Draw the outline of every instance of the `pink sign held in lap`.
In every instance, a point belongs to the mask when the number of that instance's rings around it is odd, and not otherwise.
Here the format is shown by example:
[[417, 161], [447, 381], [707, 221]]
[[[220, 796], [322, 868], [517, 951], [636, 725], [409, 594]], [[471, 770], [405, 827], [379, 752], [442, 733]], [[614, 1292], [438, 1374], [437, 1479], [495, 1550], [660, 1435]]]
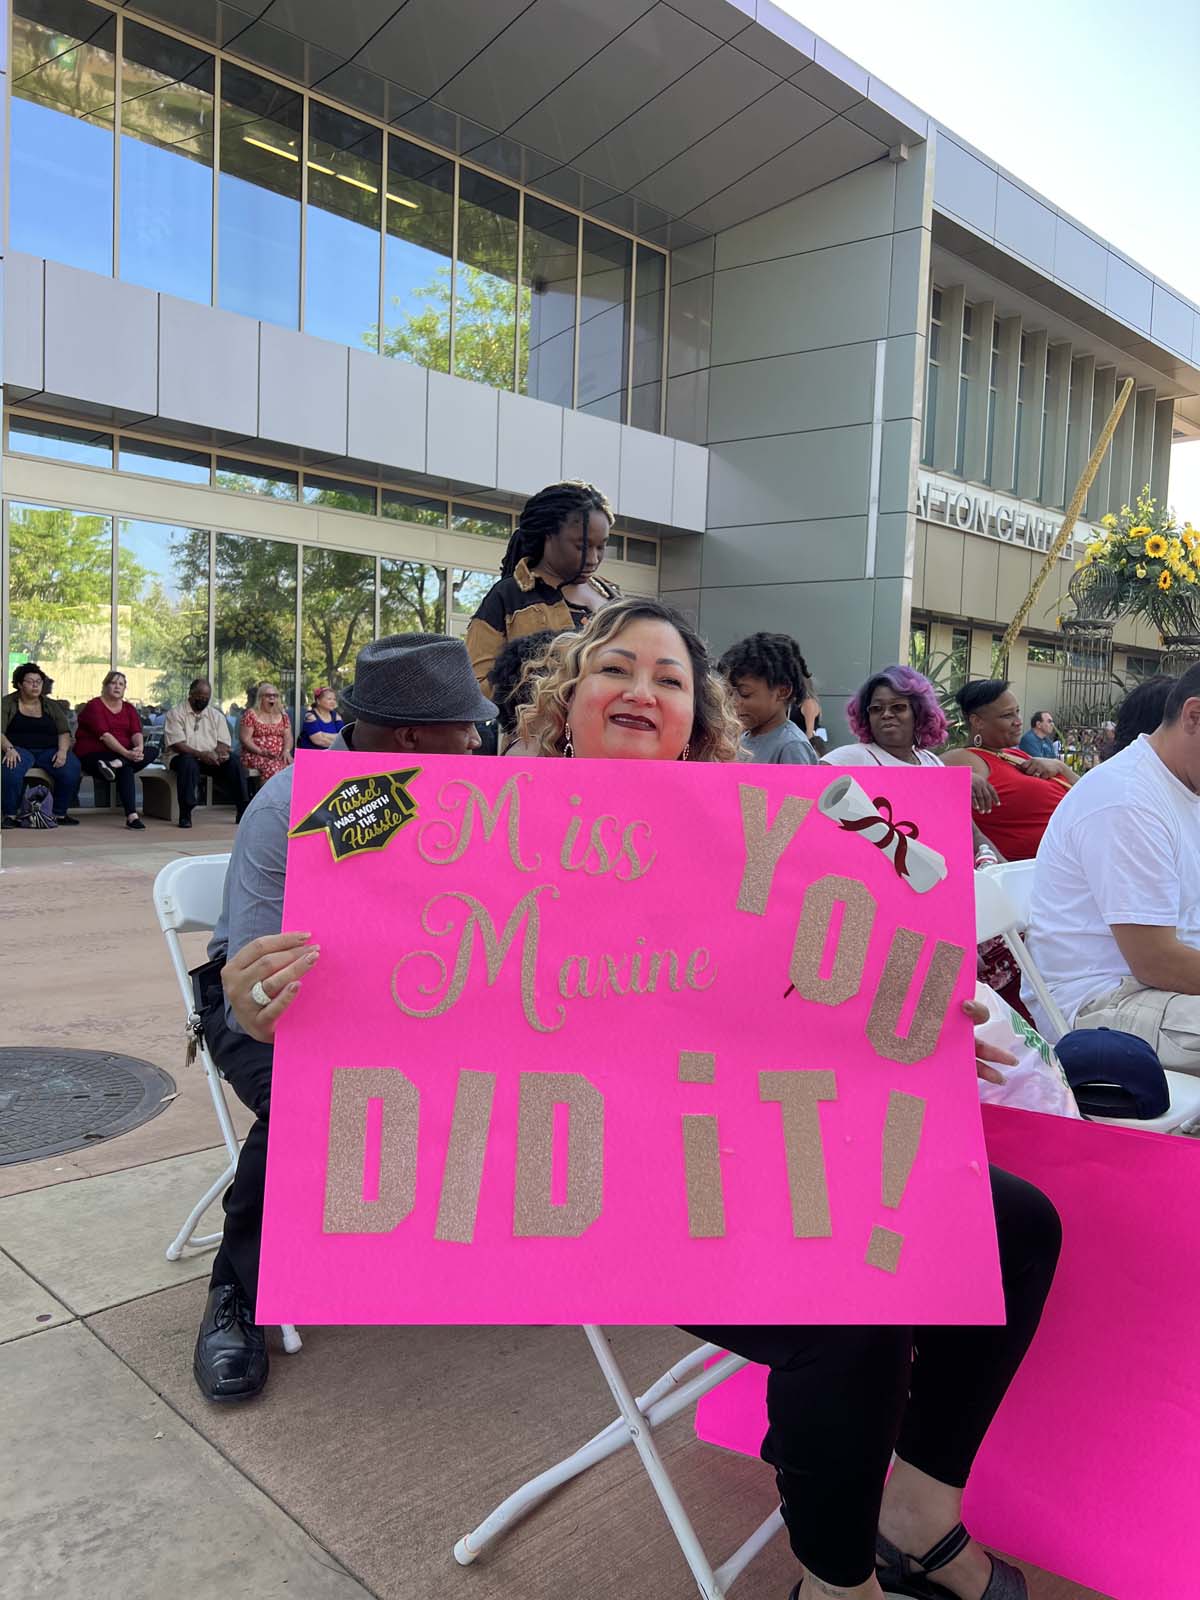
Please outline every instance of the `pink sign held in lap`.
[[969, 1022], [960, 1011], [975, 982], [968, 783], [965, 773], [879, 771], [867, 793], [830, 769], [437, 757], [407, 767], [375, 756], [322, 753], [296, 761], [284, 928], [310, 930], [323, 954], [277, 1034], [258, 1320], [302, 1323], [464, 1323], [997, 1322], [1003, 1314]]

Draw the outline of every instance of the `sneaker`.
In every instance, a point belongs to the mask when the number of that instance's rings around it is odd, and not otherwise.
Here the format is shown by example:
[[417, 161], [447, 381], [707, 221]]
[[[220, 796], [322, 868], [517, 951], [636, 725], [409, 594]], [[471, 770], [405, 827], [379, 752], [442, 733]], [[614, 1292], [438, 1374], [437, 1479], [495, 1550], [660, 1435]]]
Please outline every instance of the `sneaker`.
[[112, 766], [106, 760], [97, 760], [97, 769], [102, 777], [107, 781], [111, 783], [115, 782], [115, 772]]
[[18, 820], [16, 816], [4, 815], [0, 820], [0, 829], [5, 830], [19, 828]]
[[144, 831], [145, 825], [139, 816], [126, 817], [125, 825], [127, 829], [140, 830]]
[[55, 818], [57, 826], [76, 826], [80, 825], [78, 819], [66, 813], [60, 814], [56, 814]]

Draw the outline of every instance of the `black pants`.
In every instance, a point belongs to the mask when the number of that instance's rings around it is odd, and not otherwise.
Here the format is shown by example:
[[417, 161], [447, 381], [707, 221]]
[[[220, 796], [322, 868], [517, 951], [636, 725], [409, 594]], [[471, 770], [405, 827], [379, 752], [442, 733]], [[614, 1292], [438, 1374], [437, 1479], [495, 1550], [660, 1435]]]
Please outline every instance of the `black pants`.
[[217, 766], [199, 762], [196, 757], [177, 753], [172, 759], [172, 770], [176, 776], [181, 817], [187, 817], [200, 801], [202, 779], [207, 776], [215, 780], [234, 798], [238, 821], [248, 805], [248, 783], [246, 771], [235, 753]]
[[262, 1226], [273, 1055], [273, 1048], [229, 1028], [219, 999], [203, 1012], [203, 1031], [215, 1064], [245, 1105], [255, 1113], [255, 1121], [244, 1141], [233, 1182], [223, 1197], [225, 1216], [222, 1241], [213, 1264], [210, 1286], [238, 1282], [253, 1309], [257, 1295]]
[[981, 1442], [1035, 1333], [1058, 1260], [1062, 1228], [1050, 1200], [1026, 1181], [994, 1168], [991, 1173], [1007, 1323], [999, 1327], [722, 1327], [685, 1330], [768, 1368], [768, 1429], [761, 1454], [775, 1469], [793, 1551], [802, 1564], [830, 1584], [849, 1586], [865, 1583], [875, 1570], [875, 1542], [883, 1489], [892, 1454], [946, 1485], [964, 1487]]
[[93, 777], [106, 781], [98, 769], [101, 761], [111, 764], [116, 760], [121, 765], [114, 767], [114, 781], [126, 817], [138, 810], [136, 794], [135, 775], [149, 764], [149, 756], [134, 762], [127, 758], [96, 754], [87, 754], [79, 758], [83, 771]]

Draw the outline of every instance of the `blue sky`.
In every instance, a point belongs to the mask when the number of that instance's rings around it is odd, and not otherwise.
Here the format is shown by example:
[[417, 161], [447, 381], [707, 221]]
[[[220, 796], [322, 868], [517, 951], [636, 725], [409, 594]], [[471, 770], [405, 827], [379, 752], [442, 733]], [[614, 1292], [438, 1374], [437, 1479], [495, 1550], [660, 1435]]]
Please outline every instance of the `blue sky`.
[[[803, 23], [1198, 304], [1200, 300], [1200, 148], [1196, 136], [1196, 104], [1200, 89], [1200, 4], [1192, 0], [1010, 0], [1001, 5], [956, 0], [775, 0]], [[1199, 440], [1174, 450], [1170, 497], [1179, 515], [1200, 526], [1200, 444]]]

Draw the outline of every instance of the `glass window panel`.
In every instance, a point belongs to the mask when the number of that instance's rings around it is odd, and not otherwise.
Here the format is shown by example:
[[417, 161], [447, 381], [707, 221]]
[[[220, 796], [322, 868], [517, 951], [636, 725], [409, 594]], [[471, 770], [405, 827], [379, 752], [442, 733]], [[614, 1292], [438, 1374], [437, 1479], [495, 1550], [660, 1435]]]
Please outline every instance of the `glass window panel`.
[[299, 474], [285, 469], [265, 466], [260, 463], [218, 456], [216, 462], [215, 483], [218, 488], [241, 493], [261, 495], [280, 500], [295, 501], [298, 497]]
[[454, 530], [507, 541], [512, 534], [512, 519], [509, 513], [455, 503], [451, 523]]
[[306, 504], [370, 515], [374, 515], [376, 511], [376, 491], [370, 486], [350, 481], [318, 476], [306, 473], [301, 493], [302, 500]]
[[455, 277], [454, 334], [455, 374], [511, 391], [514, 385], [518, 190], [465, 167], [461, 170], [458, 230], [458, 261]]
[[311, 100], [309, 111], [308, 179], [305, 306], [305, 331], [357, 348], [378, 349], [379, 316], [382, 132], [366, 123]]
[[142, 520], [121, 519], [118, 524], [117, 663], [126, 674], [128, 698], [137, 705], [170, 705], [184, 700], [191, 679], [208, 674], [208, 639], [209, 531]]
[[191, 300], [210, 302], [212, 293], [211, 269], [214, 64], [209, 55], [127, 18], [125, 25], [122, 91], [120, 200], [120, 273], [124, 279]]
[[565, 407], [573, 405], [575, 320], [579, 218], [527, 194], [525, 203], [520, 316], [521, 321], [518, 389], [522, 393]]
[[605, 548], [607, 558], [617, 560], [625, 560], [625, 540], [623, 535], [610, 532]]
[[453, 164], [395, 135], [389, 135], [386, 217], [383, 354], [413, 361], [435, 370], [448, 371], [449, 349], [454, 172]]
[[209, 485], [211, 478], [212, 457], [208, 452], [190, 451], [146, 441], [133, 441], [122, 439], [119, 451], [119, 466], [122, 471], [154, 476], [178, 482]]
[[384, 558], [381, 562], [380, 635], [414, 632], [444, 633], [446, 625], [445, 596], [445, 573], [442, 569], [419, 562]]
[[8, 448], [13, 451], [79, 464], [111, 468], [113, 461], [113, 438], [111, 434], [61, 424], [13, 416], [9, 421]]
[[473, 570], [453, 569], [452, 609], [456, 614], [468, 616], [473, 615], [488, 592], [497, 580], [497, 574]]
[[75, 705], [94, 696], [111, 661], [112, 522], [108, 516], [13, 502], [9, 504], [9, 653], [11, 666], [30, 659], [39, 662], [54, 681], [54, 696]]
[[305, 548], [303, 558], [302, 623], [302, 656], [303, 686], [306, 702], [318, 684], [341, 689], [353, 679], [356, 653], [373, 638], [375, 621], [375, 557], [340, 551]]
[[302, 96], [226, 62], [222, 65], [221, 139], [219, 205], [219, 304], [229, 309], [291, 328], [299, 323], [299, 286]]
[[16, 0], [12, 25], [12, 60], [10, 196], [10, 242], [11, 248], [107, 275], [113, 271], [113, 134], [115, 83], [115, 16], [81, 0]]
[[448, 523], [448, 501], [421, 496], [398, 490], [384, 488], [381, 497], [383, 515], [402, 521], [445, 528]]
[[661, 421], [661, 389], [666, 287], [666, 259], [661, 253], [639, 244], [636, 261], [632, 406], [630, 420], [633, 426], [659, 432]]
[[295, 708], [295, 624], [298, 545], [236, 534], [217, 533], [215, 554], [213, 691], [215, 700], [225, 712], [242, 709], [255, 686], [266, 678], [279, 685], [285, 707]]
[[629, 353], [629, 308], [632, 272], [633, 242], [586, 220], [583, 227], [582, 294], [580, 321], [579, 380], [578, 408], [614, 421], [624, 421]]
[[624, 558], [631, 563], [651, 567], [656, 567], [658, 559], [658, 546], [652, 541], [637, 538], [629, 535], [625, 541], [626, 553]]

